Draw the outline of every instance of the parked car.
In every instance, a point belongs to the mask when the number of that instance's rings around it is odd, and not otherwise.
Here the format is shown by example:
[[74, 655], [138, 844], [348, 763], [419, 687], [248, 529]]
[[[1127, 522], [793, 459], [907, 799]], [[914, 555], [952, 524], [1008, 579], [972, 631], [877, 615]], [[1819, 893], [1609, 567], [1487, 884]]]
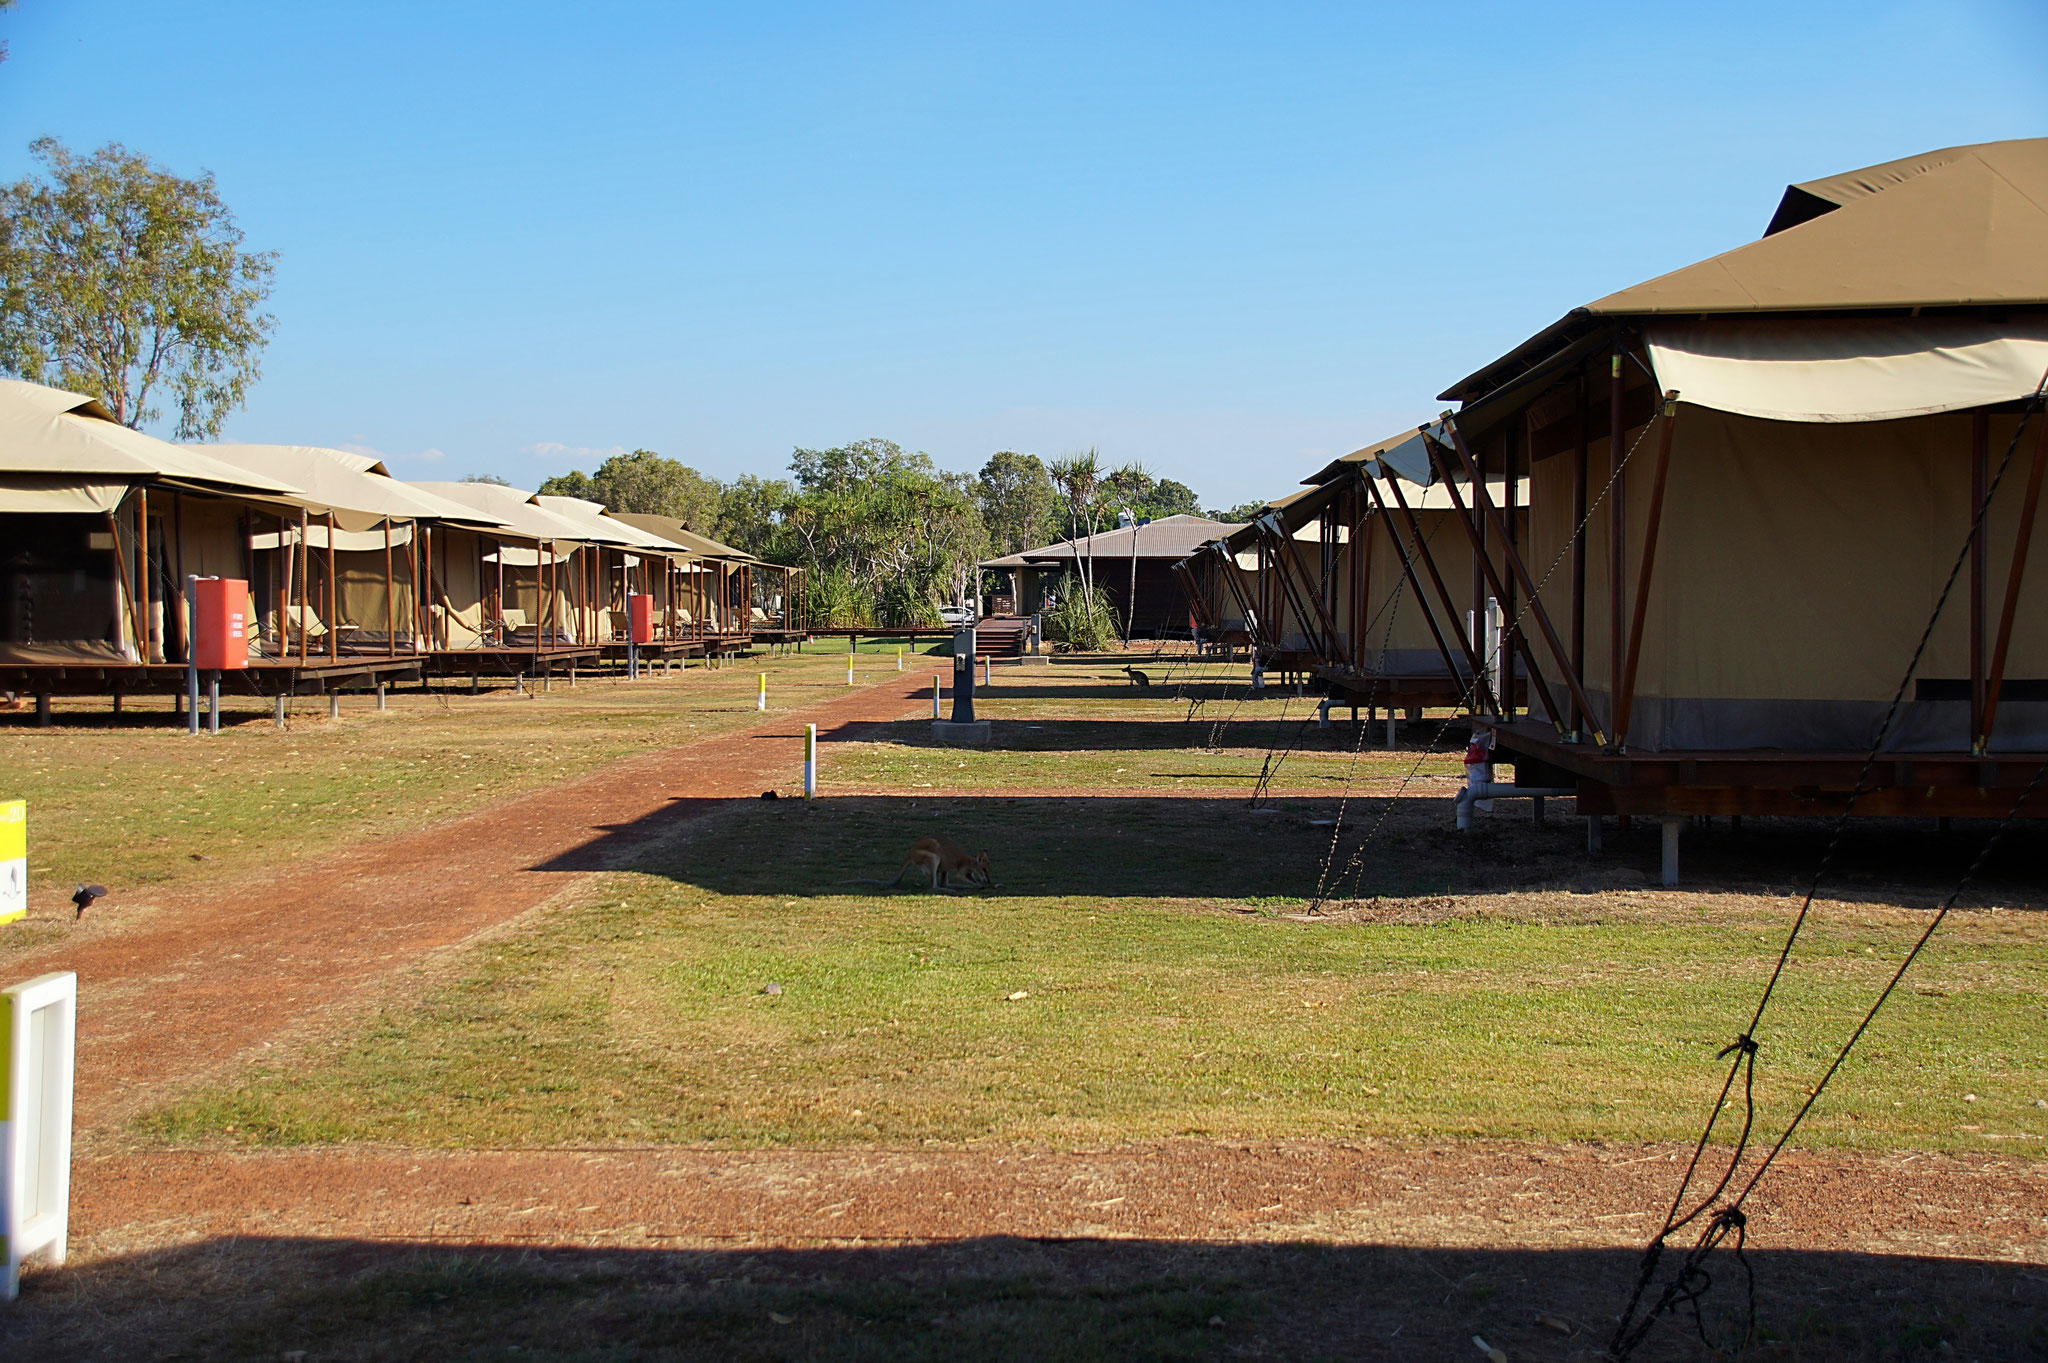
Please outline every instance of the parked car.
[[938, 609], [942, 622], [950, 627], [956, 628], [977, 623], [979, 617], [971, 608], [963, 606], [943, 606]]

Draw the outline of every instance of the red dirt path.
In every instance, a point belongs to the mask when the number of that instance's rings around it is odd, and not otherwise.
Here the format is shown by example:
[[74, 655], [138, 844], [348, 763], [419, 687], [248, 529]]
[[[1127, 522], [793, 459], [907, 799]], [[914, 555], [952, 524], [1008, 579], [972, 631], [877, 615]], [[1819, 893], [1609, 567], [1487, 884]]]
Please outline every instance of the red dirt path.
[[91, 1006], [80, 1009], [77, 1120], [83, 1134], [106, 1129], [147, 1103], [162, 1087], [216, 1071], [329, 1005], [536, 905], [602, 866], [577, 852], [603, 840], [605, 862], [614, 865], [637, 846], [724, 801], [792, 783], [804, 723], [817, 722], [822, 741], [864, 724], [898, 719], [921, 695], [907, 677], [822, 702], [736, 734], [631, 758], [587, 776], [414, 832], [287, 864], [274, 872], [217, 879], [161, 892], [147, 918], [127, 931], [64, 942], [10, 962], [21, 979], [52, 970], [75, 970]]
[[[958, 1239], [978, 1236], [1164, 1238], [1230, 1242], [1288, 1240], [1468, 1247], [1526, 1244], [1552, 1247], [1639, 1246], [1649, 1233], [1690, 1148], [1490, 1142], [1225, 1144], [1179, 1141], [1071, 1153], [989, 1148], [920, 1151], [636, 1149], [438, 1151], [359, 1149], [250, 1153], [190, 1151], [109, 1155], [81, 1162], [75, 1215], [95, 1253], [132, 1252], [200, 1236], [330, 1236], [484, 1244], [533, 1243], [586, 1246], [789, 1245]], [[2048, 1263], [2048, 1182], [2036, 1166], [1981, 1157], [1790, 1153], [1749, 1205], [1759, 1245]]]

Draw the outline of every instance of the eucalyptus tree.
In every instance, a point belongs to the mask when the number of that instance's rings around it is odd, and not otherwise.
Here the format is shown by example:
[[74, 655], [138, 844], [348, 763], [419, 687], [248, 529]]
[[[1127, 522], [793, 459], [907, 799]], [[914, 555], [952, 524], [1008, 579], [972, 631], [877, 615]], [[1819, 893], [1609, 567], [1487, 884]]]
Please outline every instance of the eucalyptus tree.
[[243, 235], [209, 172], [182, 178], [114, 142], [83, 158], [48, 136], [30, 145], [45, 171], [0, 188], [0, 367], [12, 374], [95, 396], [122, 424], [140, 428], [173, 407], [176, 439], [214, 438], [260, 374], [259, 356], [276, 322], [261, 309], [271, 291], [277, 253], [243, 249]]

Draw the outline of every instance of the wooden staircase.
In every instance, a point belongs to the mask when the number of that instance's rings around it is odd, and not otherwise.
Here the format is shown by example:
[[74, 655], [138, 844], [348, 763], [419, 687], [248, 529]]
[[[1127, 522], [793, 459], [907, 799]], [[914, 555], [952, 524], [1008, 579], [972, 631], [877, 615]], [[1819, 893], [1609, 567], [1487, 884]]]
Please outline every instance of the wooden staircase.
[[1029, 617], [1005, 616], [992, 616], [983, 619], [976, 624], [976, 650], [979, 655], [994, 658], [1014, 658], [1023, 656], [1031, 625]]

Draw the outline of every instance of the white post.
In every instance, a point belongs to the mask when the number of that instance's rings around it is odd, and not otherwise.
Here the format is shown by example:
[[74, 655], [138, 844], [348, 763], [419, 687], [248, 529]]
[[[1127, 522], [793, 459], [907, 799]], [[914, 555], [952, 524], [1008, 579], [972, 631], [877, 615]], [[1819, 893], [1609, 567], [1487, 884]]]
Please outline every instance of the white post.
[[815, 723], [806, 724], [805, 745], [803, 767], [803, 790], [806, 799], [814, 798], [816, 791], [816, 773], [817, 727]]
[[850, 686], [854, 686], [854, 669], [851, 653], [849, 655], [846, 672], [846, 685]]
[[896, 669], [900, 672], [904, 670], [904, 650], [902, 646], [898, 646], [896, 653]]
[[757, 698], [757, 711], [764, 711], [767, 707], [767, 674], [763, 671], [759, 676], [759, 684]]
[[992, 685], [992, 656], [984, 656], [983, 660], [984, 668], [984, 675], [983, 682], [984, 686]]
[[1665, 888], [1676, 887], [1679, 879], [1679, 854], [1682, 819], [1677, 816], [1663, 816], [1661, 820], [1661, 883]]
[[935, 721], [941, 718], [941, 685], [939, 677], [935, 675], [932, 686], [932, 716]]
[[329, 692], [329, 719], [338, 719], [340, 714], [340, 696], [338, 692]]
[[376, 686], [376, 710], [382, 711], [387, 710], [386, 683], [379, 681]]
[[37, 1252], [52, 1266], [62, 1265], [66, 1256], [70, 1189], [77, 977], [73, 972], [47, 974], [0, 993], [0, 1301], [17, 1297], [20, 1263]]
[[220, 674], [218, 670], [210, 670], [208, 684], [208, 733], [217, 735], [219, 731], [220, 712], [219, 697], [219, 684]]

